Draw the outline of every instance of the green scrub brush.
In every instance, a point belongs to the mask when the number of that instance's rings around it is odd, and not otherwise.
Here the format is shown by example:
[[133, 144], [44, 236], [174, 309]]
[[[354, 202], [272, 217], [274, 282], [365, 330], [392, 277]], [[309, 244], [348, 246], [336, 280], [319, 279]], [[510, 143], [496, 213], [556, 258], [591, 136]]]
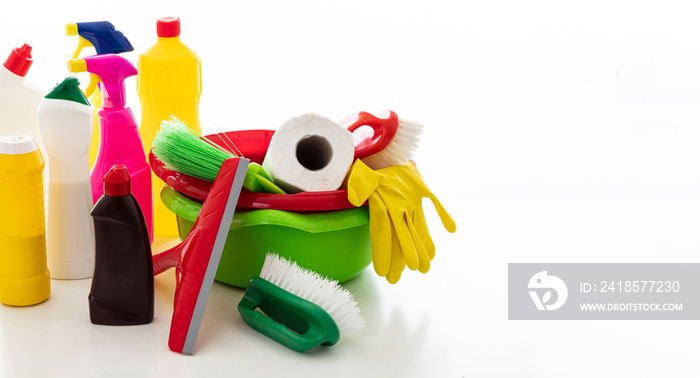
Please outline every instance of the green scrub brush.
[[244, 321], [253, 328], [282, 344], [296, 351], [308, 351], [320, 345], [331, 346], [337, 343], [341, 333], [352, 332], [360, 329], [365, 325], [358, 306], [350, 292], [340, 286], [337, 281], [331, 281], [310, 270], [301, 267], [275, 254], [268, 253], [259, 277], [252, 278], [248, 283], [245, 294], [237, 307]]
[[[152, 144], [152, 152], [164, 164], [166, 168], [208, 181], [213, 183], [225, 159], [239, 156], [223, 148], [190, 128], [185, 124], [172, 116], [169, 120], [163, 120]], [[251, 162], [248, 167], [244, 181], [243, 188], [252, 192], [256, 192], [280, 194], [286, 193], [272, 182], [269, 176], [260, 164]], [[229, 147], [233, 150], [237, 150], [232, 142]]]

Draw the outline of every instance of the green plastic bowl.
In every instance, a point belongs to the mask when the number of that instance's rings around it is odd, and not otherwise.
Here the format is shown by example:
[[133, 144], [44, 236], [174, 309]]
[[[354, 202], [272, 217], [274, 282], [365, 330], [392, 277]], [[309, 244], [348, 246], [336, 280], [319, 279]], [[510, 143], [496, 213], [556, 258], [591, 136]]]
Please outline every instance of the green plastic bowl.
[[[220, 282], [243, 288], [252, 277], [258, 276], [268, 252], [275, 253], [323, 276], [343, 282], [360, 274], [371, 263], [371, 251], [369, 229], [369, 212], [367, 206], [354, 208], [311, 213], [301, 213], [270, 209], [255, 210], [236, 208], [215, 279]], [[188, 198], [171, 187], [164, 185], [161, 191], [161, 198], [166, 207], [176, 214], [180, 239], [184, 240], [194, 224], [202, 205]]]

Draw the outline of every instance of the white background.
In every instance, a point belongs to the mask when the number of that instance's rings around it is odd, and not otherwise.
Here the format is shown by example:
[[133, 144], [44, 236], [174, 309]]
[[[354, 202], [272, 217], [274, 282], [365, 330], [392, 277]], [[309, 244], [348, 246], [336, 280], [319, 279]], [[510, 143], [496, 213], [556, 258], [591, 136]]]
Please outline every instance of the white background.
[[[0, 55], [3, 59], [13, 47], [31, 43], [35, 62], [26, 78], [47, 91], [67, 75], [66, 62], [78, 41], [63, 34], [64, 23], [109, 20], [130, 39], [137, 51], [123, 55], [133, 61], [155, 41], [155, 18], [178, 15], [182, 20], [182, 39], [202, 58], [203, 86], [200, 109], [204, 129], [273, 129], [291, 117], [311, 111], [338, 120], [355, 111], [395, 110], [400, 116], [425, 123], [425, 131], [415, 159], [426, 181], [458, 223], [457, 233], [448, 235], [426, 203], [437, 254], [429, 273], [406, 272], [398, 284], [391, 286], [369, 269], [345, 286], [355, 294], [368, 324], [362, 332], [344, 336], [337, 346], [307, 354], [293, 352], [256, 333], [242, 322], [235, 308], [243, 291], [219, 284], [214, 285], [193, 358], [178, 355], [167, 350], [167, 335], [172, 308], [173, 276], [156, 278], [156, 319], [152, 325], [133, 327], [100, 327], [89, 324], [86, 298], [90, 281], [52, 281], [53, 296], [44, 304], [22, 309], [0, 306], [0, 376], [215, 376], [538, 377], [697, 376], [700, 332], [698, 321], [507, 321], [507, 263], [512, 262], [699, 262], [700, 249], [700, 23], [691, 2], [559, 1], [303, 1], [244, 2], [170, 1], [77, 2], [73, 1], [13, 2], [0, 13]], [[128, 103], [140, 119], [134, 78], [130, 78]]]

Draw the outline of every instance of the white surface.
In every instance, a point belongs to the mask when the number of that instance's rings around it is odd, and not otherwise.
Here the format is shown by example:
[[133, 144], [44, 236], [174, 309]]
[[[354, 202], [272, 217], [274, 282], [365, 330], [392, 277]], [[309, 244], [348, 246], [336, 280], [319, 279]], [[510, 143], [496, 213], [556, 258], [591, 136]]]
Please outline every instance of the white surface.
[[[100, 327], [89, 324], [87, 309], [88, 281], [54, 282], [50, 301], [24, 310], [0, 306], [0, 376], [293, 376], [538, 377], [697, 376], [700, 330], [697, 321], [507, 321], [507, 262], [699, 262], [700, 238], [700, 26], [692, 2], [545, 1], [367, 1], [335, 2], [307, 0], [233, 3], [224, 11], [220, 2], [137, 2], [107, 3], [49, 2], [0, 13], [0, 50], [32, 42], [36, 62], [27, 76], [47, 90], [66, 76], [65, 63], [78, 41], [63, 35], [63, 23], [108, 19], [126, 34], [138, 51], [126, 56], [132, 61], [155, 40], [155, 17], [166, 15], [181, 16], [183, 40], [202, 56], [204, 90], [201, 101], [202, 125], [211, 129], [275, 128], [289, 118], [311, 111], [338, 120], [355, 111], [394, 109], [400, 116], [423, 122], [426, 128], [415, 159], [426, 181], [456, 220], [459, 230], [453, 235], [442, 230], [433, 211], [427, 211], [438, 254], [428, 275], [408, 274], [392, 287], [369, 270], [346, 286], [355, 294], [369, 326], [361, 332], [343, 337], [337, 346], [309, 354], [293, 353], [245, 326], [235, 310], [243, 291], [215, 283], [193, 357], [178, 356], [166, 348], [174, 285], [172, 275], [156, 279], [156, 319], [152, 325], [136, 327]], [[139, 119], [135, 87], [127, 99]]]

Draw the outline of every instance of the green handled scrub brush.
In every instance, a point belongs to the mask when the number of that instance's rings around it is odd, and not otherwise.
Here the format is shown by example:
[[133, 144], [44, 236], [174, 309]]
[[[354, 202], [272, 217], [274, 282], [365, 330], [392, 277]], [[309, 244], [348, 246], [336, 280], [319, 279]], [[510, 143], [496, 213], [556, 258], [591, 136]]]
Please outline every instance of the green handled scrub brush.
[[[165, 168], [173, 170], [208, 181], [214, 181], [225, 159], [238, 156], [216, 144], [190, 128], [178, 119], [172, 117], [169, 120], [161, 121], [161, 126], [154, 139], [152, 146], [153, 154], [164, 163]], [[248, 167], [243, 185], [244, 189], [254, 192], [285, 194], [280, 188], [275, 185], [261, 165], [251, 162]], [[236, 149], [232, 143], [232, 150]]]
[[301, 267], [275, 254], [268, 253], [259, 277], [252, 278], [248, 283], [245, 294], [237, 307], [244, 321], [253, 328], [282, 344], [296, 351], [308, 351], [320, 345], [331, 346], [337, 343], [341, 333], [351, 332], [361, 329], [364, 325], [358, 306], [351, 293], [340, 286], [337, 281], [328, 280], [317, 273]]

